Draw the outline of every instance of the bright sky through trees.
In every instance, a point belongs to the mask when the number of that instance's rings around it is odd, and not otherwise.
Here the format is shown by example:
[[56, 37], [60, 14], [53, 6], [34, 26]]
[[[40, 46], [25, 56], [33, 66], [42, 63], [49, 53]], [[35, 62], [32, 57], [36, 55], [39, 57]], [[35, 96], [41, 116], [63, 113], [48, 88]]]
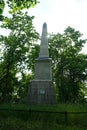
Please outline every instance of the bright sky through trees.
[[29, 11], [30, 14], [35, 15], [35, 22], [34, 22], [37, 29], [40, 30], [41, 30], [41, 27], [44, 21], [46, 21], [48, 25], [48, 31], [51, 32], [60, 32], [64, 31], [64, 30], [67, 26], [71, 26], [75, 28], [80, 30], [83, 34], [84, 32], [84, 36], [87, 37], [87, 30], [86, 32], [87, 20], [86, 16], [87, 10], [87, 0], [40, 0], [40, 4], [39, 4], [34, 8]]
[[[34, 15], [35, 17], [34, 21], [34, 25], [36, 29], [40, 34], [41, 32], [43, 22], [47, 22], [48, 28], [48, 32], [51, 33], [51, 32], [58, 33], [56, 32], [62, 33], [68, 26], [72, 26], [70, 27], [77, 29], [75, 30], [79, 30], [82, 34], [83, 32], [83, 38], [87, 39], [87, 15], [86, 17], [87, 13], [87, 0], [38, 0], [41, 2], [38, 4], [33, 8], [29, 9], [29, 15]], [[84, 48], [85, 52], [86, 52], [87, 47]], [[8, 11], [5, 11], [5, 16], [7, 12]], [[0, 35], [2, 32], [0, 30]], [[3, 33], [6, 33], [5, 30]]]
[[[69, 26], [70, 26], [76, 29], [77, 30], [78, 30], [83, 34], [83, 38], [87, 39], [87, 16], [86, 18], [87, 12], [87, 0], [40, 0], [40, 4], [37, 5], [34, 9], [30, 9], [29, 12], [29, 14], [31, 14], [35, 16], [34, 24], [38, 32], [39, 31], [41, 34], [41, 30], [43, 22], [47, 22], [48, 28], [48, 32], [52, 32], [57, 33], [57, 32], [62, 33], [65, 29], [66, 28]], [[85, 53], [87, 49], [87, 44], [86, 47], [84, 49]]]

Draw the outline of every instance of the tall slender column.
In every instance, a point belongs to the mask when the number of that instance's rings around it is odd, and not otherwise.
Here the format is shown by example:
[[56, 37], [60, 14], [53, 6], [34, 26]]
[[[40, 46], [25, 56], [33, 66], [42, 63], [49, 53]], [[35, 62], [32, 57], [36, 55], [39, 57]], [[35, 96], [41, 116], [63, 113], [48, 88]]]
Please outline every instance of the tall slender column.
[[41, 58], [45, 58], [49, 57], [48, 44], [47, 30], [47, 24], [45, 22], [43, 25], [42, 32], [41, 41], [40, 50], [39, 57]]

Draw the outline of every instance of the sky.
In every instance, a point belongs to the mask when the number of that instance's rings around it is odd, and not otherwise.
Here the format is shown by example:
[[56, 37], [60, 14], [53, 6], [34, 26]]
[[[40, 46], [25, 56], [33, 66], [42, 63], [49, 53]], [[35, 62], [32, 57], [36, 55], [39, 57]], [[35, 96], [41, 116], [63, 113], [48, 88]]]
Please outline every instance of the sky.
[[[28, 13], [32, 16], [33, 15], [35, 16], [34, 23], [34, 25], [37, 31], [41, 34], [42, 28], [43, 23], [46, 22], [47, 24], [48, 29], [48, 33], [52, 33], [50, 32], [57, 33], [63, 33], [64, 30], [69, 26], [70, 26], [76, 30], [78, 30], [83, 34], [83, 38], [86, 39], [87, 39], [87, 0], [37, 0], [41, 2], [38, 4], [33, 8], [29, 9]], [[84, 49], [85, 53], [87, 50], [87, 44]], [[7, 12], [5, 9], [5, 16]], [[2, 33], [7, 33], [3, 31], [2, 31]]]
[[[45, 21], [47, 23], [48, 31], [49, 33], [53, 32], [54, 33], [63, 33], [65, 29], [69, 26], [70, 26], [76, 30], [80, 31], [83, 35], [83, 38], [86, 39], [87, 39], [87, 0], [39, 0], [40, 2], [40, 4], [36, 5], [34, 8], [29, 10], [29, 14], [32, 15], [36, 16], [35, 17], [34, 21], [34, 25], [36, 29], [40, 34], [42, 30], [42, 25]], [[86, 52], [87, 50], [87, 45], [85, 45], [84, 52]]]
[[84, 32], [84, 37], [87, 37], [86, 24], [87, 26], [87, 0], [40, 0], [40, 4], [36, 5], [36, 7], [33, 7], [35, 8], [29, 10], [29, 14], [31, 14], [35, 16], [34, 24], [37, 30], [40, 32], [43, 22], [47, 22], [48, 28], [48, 32], [57, 32], [61, 33], [62, 32], [69, 26], [73, 27], [78, 30], [82, 32], [83, 34]]

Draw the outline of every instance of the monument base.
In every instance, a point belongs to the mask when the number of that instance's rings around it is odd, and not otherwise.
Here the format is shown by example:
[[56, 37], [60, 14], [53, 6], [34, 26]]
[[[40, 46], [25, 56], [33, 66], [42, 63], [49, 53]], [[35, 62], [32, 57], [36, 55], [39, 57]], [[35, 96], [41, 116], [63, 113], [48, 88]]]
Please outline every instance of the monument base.
[[33, 104], [31, 105], [36, 104], [41, 104], [39, 105], [48, 104], [46, 105], [56, 104], [56, 95], [55, 97], [56, 93], [55, 95], [55, 90], [54, 90], [52, 81], [46, 80], [40, 81], [42, 80], [38, 81], [32, 81], [30, 86], [27, 98], [27, 104]]

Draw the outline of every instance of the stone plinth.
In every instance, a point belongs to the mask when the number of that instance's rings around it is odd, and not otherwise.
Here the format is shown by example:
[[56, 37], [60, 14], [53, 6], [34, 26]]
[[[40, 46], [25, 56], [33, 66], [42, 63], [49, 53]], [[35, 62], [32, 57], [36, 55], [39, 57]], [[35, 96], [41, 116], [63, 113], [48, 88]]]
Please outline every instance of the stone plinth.
[[37, 60], [36, 58], [35, 69], [35, 74], [34, 79], [36, 80], [40, 79], [38, 80], [52, 80], [52, 72], [51, 65], [52, 61], [51, 58], [38, 58]]
[[54, 90], [52, 81], [46, 81], [48, 80], [40, 81], [42, 80], [38, 81], [38, 80], [35, 81], [36, 80], [32, 81], [31, 85], [29, 89], [28, 97], [27, 102], [29, 104], [38, 104], [42, 105], [46, 104], [51, 105], [52, 104], [56, 104], [56, 100], [54, 99], [56, 99], [55, 95], [55, 91]]

